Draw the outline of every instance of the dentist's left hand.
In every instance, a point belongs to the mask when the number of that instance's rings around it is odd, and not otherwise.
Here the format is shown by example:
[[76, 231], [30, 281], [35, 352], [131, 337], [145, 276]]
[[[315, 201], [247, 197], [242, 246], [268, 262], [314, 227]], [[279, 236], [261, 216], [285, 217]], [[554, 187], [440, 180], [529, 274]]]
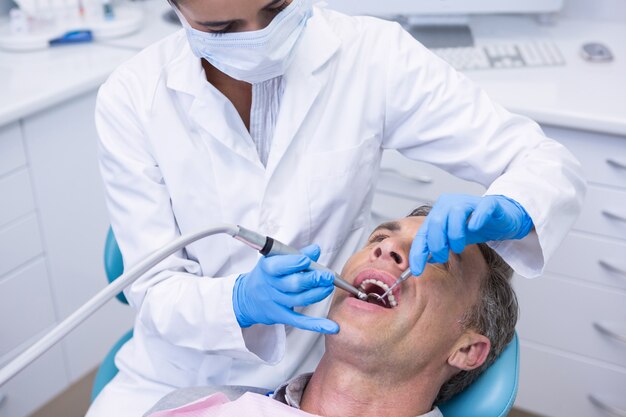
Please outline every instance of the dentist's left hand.
[[311, 245], [301, 250], [304, 255], [279, 255], [261, 258], [251, 272], [239, 276], [235, 282], [232, 299], [235, 315], [241, 327], [248, 327], [254, 324], [285, 324], [305, 330], [331, 334], [339, 332], [339, 326], [333, 321], [323, 318], [310, 317], [293, 311], [293, 307], [309, 305], [321, 301], [333, 292], [334, 275], [329, 272], [312, 270], [307, 271], [311, 261], [319, 259], [320, 251], [319, 246]]
[[434, 205], [421, 227], [412, 243], [409, 258], [410, 266], [412, 275], [417, 276], [423, 272], [427, 262], [436, 263], [443, 263], [447, 262], [450, 250], [458, 254], [462, 252], [466, 245], [491, 241], [523, 239], [534, 227], [532, 220], [524, 208], [513, 199], [500, 195], [477, 196], [460, 194], [443, 194]]

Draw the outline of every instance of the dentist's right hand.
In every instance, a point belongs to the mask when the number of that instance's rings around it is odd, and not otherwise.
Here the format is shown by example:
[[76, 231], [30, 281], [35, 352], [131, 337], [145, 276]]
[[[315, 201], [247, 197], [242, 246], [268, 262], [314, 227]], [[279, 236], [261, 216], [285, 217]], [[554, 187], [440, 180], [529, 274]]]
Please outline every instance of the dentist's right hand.
[[307, 270], [312, 260], [316, 261], [321, 253], [318, 245], [311, 245], [301, 249], [302, 255], [279, 255], [268, 257], [262, 257], [251, 272], [240, 275], [235, 282], [232, 299], [235, 315], [242, 328], [248, 327], [254, 324], [285, 324], [305, 330], [330, 334], [339, 332], [339, 326], [334, 322], [325, 318], [310, 317], [293, 311], [293, 307], [300, 306], [306, 306], [322, 300], [332, 293], [334, 277], [332, 273], [323, 271]]

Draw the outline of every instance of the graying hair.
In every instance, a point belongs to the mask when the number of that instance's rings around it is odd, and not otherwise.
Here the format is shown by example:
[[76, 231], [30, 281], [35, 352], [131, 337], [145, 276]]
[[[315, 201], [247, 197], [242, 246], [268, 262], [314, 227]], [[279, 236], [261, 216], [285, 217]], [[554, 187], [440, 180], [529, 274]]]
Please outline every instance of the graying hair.
[[[487, 337], [491, 343], [491, 349], [484, 363], [478, 368], [468, 371], [461, 371], [443, 384], [435, 400], [435, 404], [443, 403], [462, 391], [477, 379], [479, 375], [491, 365], [513, 338], [519, 310], [516, 296], [511, 285], [513, 270], [494, 250], [484, 243], [478, 243], [478, 247], [487, 265], [487, 274], [481, 282], [479, 292], [480, 296], [476, 303], [465, 315], [461, 321], [462, 329], [470, 329]], [[432, 206], [424, 205], [412, 211], [408, 216], [426, 216], [431, 210]]]

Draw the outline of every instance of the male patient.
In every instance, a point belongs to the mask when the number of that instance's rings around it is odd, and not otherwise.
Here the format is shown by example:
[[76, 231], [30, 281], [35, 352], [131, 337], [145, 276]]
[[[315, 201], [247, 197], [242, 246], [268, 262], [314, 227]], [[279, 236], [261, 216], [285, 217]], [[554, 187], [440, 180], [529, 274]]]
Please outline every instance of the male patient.
[[[340, 325], [340, 333], [326, 336], [326, 352], [314, 373], [299, 376], [282, 385], [271, 396], [274, 402], [257, 394], [248, 394], [229, 405], [236, 416], [236, 402], [244, 400], [238, 412], [246, 410], [245, 400], [257, 401], [255, 415], [261, 415], [262, 402], [272, 402], [271, 415], [284, 415], [359, 416], [442, 416], [435, 405], [448, 399], [465, 388], [485, 369], [491, 364], [513, 337], [518, 308], [515, 295], [510, 285], [512, 270], [487, 244], [468, 245], [460, 255], [452, 253], [447, 264], [429, 264], [420, 277], [408, 279], [392, 293], [398, 306], [391, 308], [362, 301], [343, 291], [336, 291], [328, 316]], [[365, 247], [353, 255], [344, 266], [341, 277], [368, 292], [383, 293], [408, 266], [408, 256], [412, 240], [430, 208], [423, 206], [412, 212], [408, 217], [378, 226], [370, 236]], [[231, 415], [217, 407], [206, 407], [200, 415]], [[163, 408], [169, 397], [176, 398], [175, 392], [163, 400], [154, 408]]]

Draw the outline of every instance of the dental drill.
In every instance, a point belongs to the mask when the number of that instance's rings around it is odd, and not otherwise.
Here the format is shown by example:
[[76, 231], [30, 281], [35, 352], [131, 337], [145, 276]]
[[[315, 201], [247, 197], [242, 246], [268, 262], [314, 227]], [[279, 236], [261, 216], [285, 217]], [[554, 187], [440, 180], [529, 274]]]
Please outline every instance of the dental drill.
[[[218, 234], [227, 234], [255, 249], [265, 256], [270, 256], [284, 254], [301, 254], [298, 250], [274, 239], [257, 233], [243, 227], [230, 224], [222, 224], [180, 237], [152, 254], [120, 276], [55, 327], [43, 337], [10, 362], [0, 370], [0, 387], [48, 350], [117, 294], [130, 285], [154, 266], [177, 251], [194, 242], [205, 237]], [[354, 295], [361, 300], [366, 301], [368, 297], [381, 298], [376, 294], [366, 294], [345, 281], [335, 272], [324, 266], [312, 261], [308, 269], [330, 271], [335, 276], [334, 285]]]

